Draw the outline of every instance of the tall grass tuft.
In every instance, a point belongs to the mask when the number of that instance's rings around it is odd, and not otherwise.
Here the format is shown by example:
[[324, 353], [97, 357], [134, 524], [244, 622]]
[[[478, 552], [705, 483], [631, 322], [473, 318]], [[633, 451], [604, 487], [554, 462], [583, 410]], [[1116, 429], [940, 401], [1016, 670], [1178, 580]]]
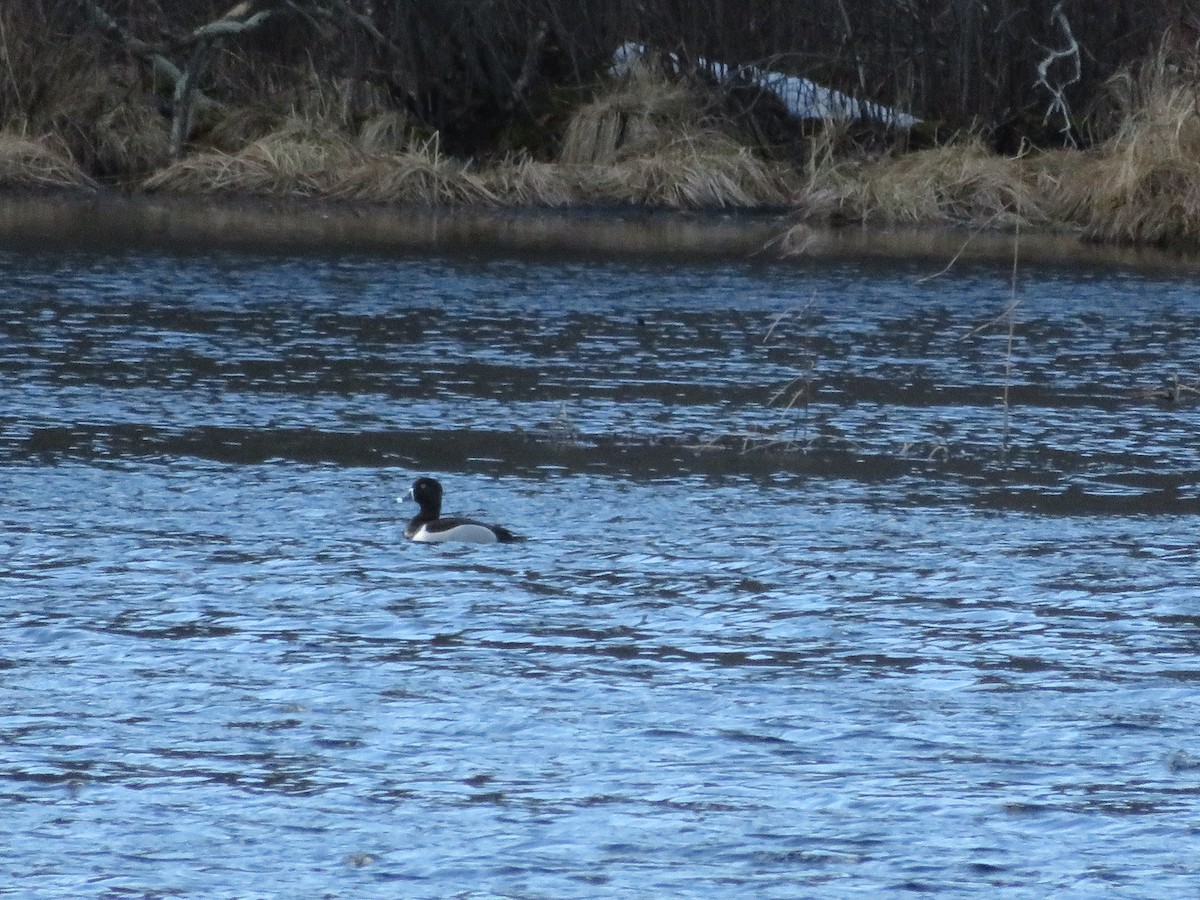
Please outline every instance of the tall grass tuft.
[[67, 188], [94, 187], [95, 183], [79, 167], [63, 149], [54, 147], [48, 140], [34, 140], [21, 136], [0, 131], [0, 188]]
[[479, 174], [484, 187], [500, 203], [508, 205], [527, 205], [547, 207], [563, 207], [578, 202], [581, 196], [578, 173], [569, 167], [537, 161], [524, 156], [505, 158]]
[[783, 205], [790, 200], [794, 187], [784, 169], [757, 157], [751, 150], [722, 135], [714, 133], [693, 133], [682, 135], [654, 150], [632, 155], [613, 165], [596, 167], [593, 171], [582, 174], [583, 189], [588, 199], [600, 203], [641, 204], [679, 209], [746, 208]]
[[611, 88], [577, 110], [568, 121], [558, 158], [561, 163], [605, 165], [654, 149], [685, 133], [703, 128], [704, 100], [696, 88], [681, 81], [673, 81], [645, 66], [638, 66], [629, 76], [614, 83]]
[[1080, 157], [1060, 160], [1057, 197], [1062, 218], [1080, 225], [1087, 237], [1106, 242], [1156, 244], [1200, 244], [1200, 66], [1192, 57], [1177, 64], [1164, 51], [1136, 71], [1127, 71], [1111, 81], [1110, 90], [1116, 101], [1118, 127], [1115, 134], [1095, 150]]
[[252, 142], [237, 153], [208, 152], [194, 153], [156, 172], [143, 183], [148, 189], [190, 194], [219, 193], [272, 195], [321, 196], [327, 188], [329, 170], [348, 166], [359, 154], [346, 137], [332, 130], [324, 131], [298, 119], [289, 119], [279, 130]]
[[91, 168], [99, 173], [124, 179], [153, 171], [169, 161], [169, 124], [165, 118], [149, 106], [133, 102], [119, 102], [99, 112], [92, 123]]
[[[61, 3], [52, 8], [36, 2], [0, 3], [0, 129], [24, 135], [53, 136], [56, 145], [72, 157], [76, 165], [98, 177], [120, 179], [148, 171], [166, 161], [167, 123], [155, 106], [152, 85], [138, 66], [127, 59], [115, 64], [104, 59], [104, 45], [87, 32], [68, 25], [80, 13]], [[34, 180], [45, 174], [45, 166], [35, 166]]]
[[973, 137], [947, 146], [859, 163], [832, 160], [812, 171], [801, 205], [809, 215], [864, 223], [924, 225], [973, 222], [999, 226], [1046, 223], [1048, 216], [1047, 205], [1038, 188], [1037, 178], [1025, 160], [998, 156]]
[[278, 130], [233, 154], [217, 152], [195, 153], [154, 174], [144, 182], [148, 189], [191, 194], [218, 193], [246, 195], [315, 197], [385, 203], [428, 205], [464, 203], [492, 203], [495, 199], [480, 177], [471, 173], [466, 166], [439, 153], [436, 138], [405, 151], [391, 153], [365, 152], [355, 140], [335, 127], [292, 117]]
[[679, 208], [719, 208], [782, 205], [791, 200], [799, 180], [783, 166], [757, 156], [727, 120], [716, 114], [719, 98], [708, 94], [701, 86], [667, 79], [644, 66], [590, 103], [578, 109], [567, 124], [558, 161], [572, 167], [582, 200], [601, 203], [642, 204]]
[[495, 203], [495, 197], [487, 188], [481, 178], [468, 170], [464, 164], [440, 154], [437, 137], [401, 153], [383, 154], [367, 154], [359, 152], [356, 159], [332, 174], [327, 194], [332, 198], [420, 205], [449, 205], [471, 203]]

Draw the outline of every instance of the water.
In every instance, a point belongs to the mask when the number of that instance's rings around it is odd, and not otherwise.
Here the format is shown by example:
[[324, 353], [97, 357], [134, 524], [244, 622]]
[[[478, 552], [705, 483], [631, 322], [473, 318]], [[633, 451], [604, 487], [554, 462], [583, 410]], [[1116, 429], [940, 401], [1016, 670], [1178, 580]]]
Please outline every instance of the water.
[[[1005, 393], [1007, 273], [981, 266], [922, 283], [923, 266], [624, 263], [544, 259], [326, 257], [27, 249], [0, 252], [0, 805], [0, 894], [19, 896], [519, 896], [1194, 896], [1200, 888], [1200, 680], [1198, 395], [1167, 404], [1148, 395], [1173, 371], [1190, 385], [1200, 357], [1200, 304], [1191, 281], [1128, 271], [1026, 270], [1019, 281], [1006, 422]], [[398, 496], [424, 472], [444, 480], [447, 509], [498, 521], [531, 538], [520, 545], [451, 547], [405, 544]]]

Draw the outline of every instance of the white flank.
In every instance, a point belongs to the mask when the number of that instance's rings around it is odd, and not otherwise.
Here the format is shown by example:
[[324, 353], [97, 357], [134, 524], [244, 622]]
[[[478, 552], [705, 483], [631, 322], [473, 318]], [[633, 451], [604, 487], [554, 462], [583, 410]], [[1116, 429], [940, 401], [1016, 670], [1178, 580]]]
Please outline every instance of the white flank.
[[411, 539], [416, 542], [452, 542], [493, 543], [497, 542], [497, 536], [492, 530], [484, 526], [476, 524], [462, 524], [443, 531], [429, 532], [424, 525], [415, 533]]

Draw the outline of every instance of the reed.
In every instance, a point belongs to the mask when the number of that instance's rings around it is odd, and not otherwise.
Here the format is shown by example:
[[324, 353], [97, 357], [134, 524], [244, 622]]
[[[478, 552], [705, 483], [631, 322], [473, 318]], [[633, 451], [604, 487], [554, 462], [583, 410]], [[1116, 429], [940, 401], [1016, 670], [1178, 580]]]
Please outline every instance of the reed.
[[1006, 310], [1007, 330], [1004, 371], [1003, 395], [1002, 452], [1007, 458], [1010, 445], [1011, 406], [1011, 391], [1013, 360], [1013, 352], [1016, 323], [1016, 314], [1020, 301], [1018, 290], [1020, 240], [1020, 223], [1014, 227], [1013, 248], [1013, 258], [1010, 276], [1010, 300]]
[[1191, 58], [1176, 61], [1165, 50], [1140, 68], [1120, 74], [1109, 87], [1116, 101], [1116, 133], [1095, 150], [1069, 160], [1060, 152], [1057, 199], [1060, 219], [1079, 225], [1088, 237], [1103, 242], [1200, 245], [1200, 66]]
[[792, 418], [790, 438], [777, 437], [765, 442], [747, 437], [743, 440], [742, 452], [767, 449], [806, 450], [810, 449], [810, 405], [815, 398], [816, 385], [815, 374], [818, 356], [811, 342], [813, 320], [809, 313], [817, 299], [814, 295], [801, 307], [786, 310], [775, 317], [764, 335], [761, 344], [766, 347], [786, 341], [793, 342], [802, 350], [803, 367], [801, 372], [772, 392], [766, 402], [767, 406], [780, 408], [781, 420], [775, 434], [785, 434], [788, 428], [788, 419]]

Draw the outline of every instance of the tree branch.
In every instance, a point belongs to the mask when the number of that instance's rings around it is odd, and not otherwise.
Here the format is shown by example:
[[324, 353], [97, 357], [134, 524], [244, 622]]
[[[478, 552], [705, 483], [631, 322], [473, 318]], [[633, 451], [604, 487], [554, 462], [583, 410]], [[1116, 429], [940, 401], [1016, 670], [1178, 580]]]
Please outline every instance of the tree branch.
[[[1060, 113], [1064, 121], [1060, 131], [1065, 141], [1073, 147], [1078, 146], [1072, 131], [1069, 105], [1065, 95], [1067, 88], [1081, 80], [1082, 74], [1080, 48], [1060, 3], [1056, 3], [1051, 13], [1051, 19], [1059, 25], [1067, 42], [1066, 48], [1060, 50], [1044, 47], [1048, 55], [1037, 64], [1038, 77], [1034, 87], [1043, 87], [1050, 93], [1051, 99], [1043, 119], [1043, 124], [1048, 124], [1055, 113]], [[1056, 62], [1067, 58], [1073, 62], [1073, 72], [1069, 78], [1056, 86], [1051, 86], [1048, 80], [1050, 67]]]
[[184, 73], [151, 45], [139, 39], [110, 16], [92, 0], [79, 0], [87, 16], [97, 28], [135, 55], [150, 63], [155, 74], [176, 85]]

